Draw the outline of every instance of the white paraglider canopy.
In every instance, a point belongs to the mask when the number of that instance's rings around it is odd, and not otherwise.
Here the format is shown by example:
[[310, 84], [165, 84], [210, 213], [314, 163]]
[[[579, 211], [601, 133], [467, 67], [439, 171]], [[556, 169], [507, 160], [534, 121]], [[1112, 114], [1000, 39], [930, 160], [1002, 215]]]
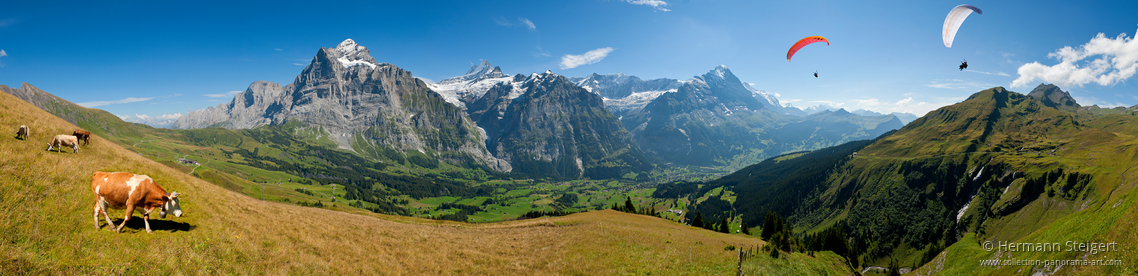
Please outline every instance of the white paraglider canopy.
[[960, 5], [953, 8], [949, 13], [945, 19], [942, 34], [943, 41], [945, 46], [951, 48], [953, 43], [954, 38], [959, 28], [966, 18], [974, 11], [979, 14], [983, 14], [980, 9], [971, 5]]

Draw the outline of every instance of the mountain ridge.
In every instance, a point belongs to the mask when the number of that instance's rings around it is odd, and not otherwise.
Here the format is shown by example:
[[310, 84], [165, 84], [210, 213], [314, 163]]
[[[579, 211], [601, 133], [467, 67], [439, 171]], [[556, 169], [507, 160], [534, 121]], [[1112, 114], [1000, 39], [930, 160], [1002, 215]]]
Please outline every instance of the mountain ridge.
[[[719, 66], [705, 74], [694, 77], [674, 92], [661, 95], [643, 107], [630, 111], [621, 119], [644, 151], [658, 159], [684, 165], [711, 166], [719, 165], [735, 169], [787, 152], [815, 149], [854, 139], [874, 137], [891, 129], [902, 127], [899, 121], [893, 122], [894, 116], [865, 117], [844, 112], [833, 116], [829, 113], [817, 116], [791, 116], [778, 111], [774, 104], [760, 100], [751, 86], [743, 83], [724, 66]], [[825, 120], [836, 118], [842, 119], [830, 122]]]
[[576, 85], [565, 77], [547, 71], [541, 74], [532, 74], [522, 81], [498, 84], [487, 91], [484, 96], [469, 105], [467, 110], [472, 118], [487, 134], [487, 148], [498, 157], [510, 162], [518, 173], [535, 176], [551, 176], [557, 178], [616, 178], [631, 172], [643, 173], [651, 168], [647, 161], [616, 116], [606, 109], [601, 97]]
[[246, 91], [238, 94], [231, 103], [189, 113], [175, 123], [176, 128], [191, 128], [217, 126], [232, 129], [251, 128], [266, 125], [280, 125], [294, 120], [304, 127], [317, 126], [342, 148], [364, 153], [372, 153], [371, 157], [384, 159], [384, 150], [395, 150], [403, 153], [414, 151], [430, 155], [444, 155], [448, 152], [456, 153], [459, 160], [466, 159], [499, 171], [511, 171], [509, 164], [492, 156], [481, 143], [486, 138], [473, 122], [468, 119], [460, 108], [448, 103], [438, 94], [430, 90], [422, 80], [413, 77], [409, 72], [387, 63], [376, 63], [366, 48], [349, 39], [332, 48], [321, 47], [309, 65], [305, 67], [292, 83], [286, 86], [264, 81], [254, 82]]

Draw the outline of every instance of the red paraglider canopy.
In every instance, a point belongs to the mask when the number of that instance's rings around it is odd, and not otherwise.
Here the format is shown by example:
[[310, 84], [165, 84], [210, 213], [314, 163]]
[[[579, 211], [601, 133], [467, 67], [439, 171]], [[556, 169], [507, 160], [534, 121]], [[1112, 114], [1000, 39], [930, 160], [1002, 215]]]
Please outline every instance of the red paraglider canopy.
[[810, 36], [800, 40], [793, 45], [789, 50], [787, 54], [787, 58], [788, 62], [790, 61], [792, 56], [800, 49], [809, 44], [817, 42], [826, 42], [827, 46], [829, 44], [828, 40], [824, 37], [820, 36]]

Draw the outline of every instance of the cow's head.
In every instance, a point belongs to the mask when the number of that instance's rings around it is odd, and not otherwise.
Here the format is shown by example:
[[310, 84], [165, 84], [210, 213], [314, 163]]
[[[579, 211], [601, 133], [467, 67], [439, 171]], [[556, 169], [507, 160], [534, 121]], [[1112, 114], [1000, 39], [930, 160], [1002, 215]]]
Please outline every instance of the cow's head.
[[160, 211], [160, 218], [166, 218], [167, 212], [171, 212], [177, 217], [182, 217], [182, 212], [180, 208], [179, 200], [177, 191], [163, 196], [163, 199], [166, 200]]

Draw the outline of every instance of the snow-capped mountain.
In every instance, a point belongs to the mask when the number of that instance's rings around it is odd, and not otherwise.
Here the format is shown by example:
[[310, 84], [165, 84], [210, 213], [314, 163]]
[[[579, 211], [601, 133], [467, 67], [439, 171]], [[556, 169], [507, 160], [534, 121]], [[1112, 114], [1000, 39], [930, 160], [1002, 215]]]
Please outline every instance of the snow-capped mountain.
[[487, 91], [483, 96], [467, 105], [467, 111], [471, 117], [487, 134], [487, 147], [496, 157], [509, 161], [517, 173], [537, 177], [574, 178], [585, 177], [596, 179], [618, 177], [630, 172], [640, 172], [651, 169], [644, 156], [616, 116], [607, 110], [600, 96], [583, 89], [567, 79], [550, 71], [539, 74], [533, 73], [526, 77], [518, 73], [509, 83], [500, 83]]
[[619, 72], [618, 73], [602, 75], [595, 73], [585, 77], [574, 77], [568, 79], [588, 91], [602, 96], [607, 109], [619, 116], [631, 110], [642, 107], [654, 99], [665, 93], [673, 92], [684, 83], [678, 80], [665, 78], [645, 80], [635, 76], [629, 76]]
[[844, 112], [826, 112], [802, 117], [785, 115], [788, 108], [781, 106], [775, 96], [752, 87], [742, 82], [724, 66], [719, 66], [705, 74], [694, 77], [685, 82], [674, 93], [664, 93], [643, 107], [628, 112], [621, 120], [643, 151], [666, 162], [703, 166], [712, 165], [725, 165], [736, 168], [787, 152], [809, 150], [876, 136], [902, 125], [892, 116], [863, 117]]
[[119, 116], [123, 121], [137, 123], [145, 124], [157, 128], [169, 128], [183, 115], [180, 113], [173, 114], [166, 114], [155, 117], [151, 117], [147, 115], [143, 114], [137, 114], [133, 116], [128, 115], [124, 116]]
[[750, 83], [744, 83], [744, 85], [748, 90], [752, 91], [754, 97], [761, 102], [770, 110], [780, 114], [788, 115], [803, 116], [808, 114], [802, 114], [801, 110], [786, 106], [780, 103], [776, 96], [765, 91], [757, 89]]
[[463, 75], [443, 80], [437, 83], [427, 82], [429, 88], [439, 94], [448, 102], [465, 109], [467, 103], [472, 102], [480, 98], [492, 87], [500, 83], [509, 82], [513, 79], [508, 75], [504, 74], [500, 68], [496, 66], [492, 66], [488, 61], [482, 59], [482, 62], [473, 66]]
[[367, 48], [357, 44], [353, 39], [347, 39], [339, 44], [335, 47], [337, 48], [329, 49], [328, 54], [336, 58], [336, 60], [340, 62], [345, 69], [353, 66], [364, 65], [373, 69], [377, 68], [377, 64]]
[[386, 159], [384, 152], [394, 151], [400, 153], [415, 152], [445, 156], [463, 156], [480, 164], [499, 171], [511, 171], [509, 164], [493, 157], [484, 147], [485, 136], [461, 109], [451, 105], [409, 72], [387, 63], [376, 63], [366, 48], [348, 39], [333, 48], [320, 48], [308, 66], [304, 68], [291, 84], [283, 87], [278, 84], [265, 81], [254, 82], [246, 91], [236, 95], [230, 103], [188, 113], [173, 124], [173, 128], [201, 128], [214, 126], [232, 129], [244, 129], [267, 125], [280, 125], [289, 122], [316, 131], [342, 148], [378, 159]]
[[[656, 98], [666, 93], [674, 92], [688, 81], [712, 81], [721, 86], [731, 86], [736, 91], [750, 91], [751, 95], [763, 106], [776, 113], [802, 116], [802, 112], [784, 107], [774, 95], [758, 89], [740, 81], [728, 81], [724, 78], [733, 77], [725, 66], [720, 66], [710, 72], [706, 80], [702, 75], [687, 81], [664, 78], [646, 80], [620, 72], [613, 74], [600, 74], [594, 73], [584, 77], [567, 77], [569, 81], [586, 90], [602, 97], [606, 109], [618, 116], [622, 116], [630, 111], [643, 107]], [[507, 83], [520, 90], [521, 82], [527, 79], [523, 74], [514, 77], [504, 74], [500, 68], [483, 59], [479, 64], [473, 65], [465, 74], [434, 83], [427, 81], [429, 87], [449, 102], [464, 109], [470, 104], [478, 100], [490, 89], [499, 84]]]

